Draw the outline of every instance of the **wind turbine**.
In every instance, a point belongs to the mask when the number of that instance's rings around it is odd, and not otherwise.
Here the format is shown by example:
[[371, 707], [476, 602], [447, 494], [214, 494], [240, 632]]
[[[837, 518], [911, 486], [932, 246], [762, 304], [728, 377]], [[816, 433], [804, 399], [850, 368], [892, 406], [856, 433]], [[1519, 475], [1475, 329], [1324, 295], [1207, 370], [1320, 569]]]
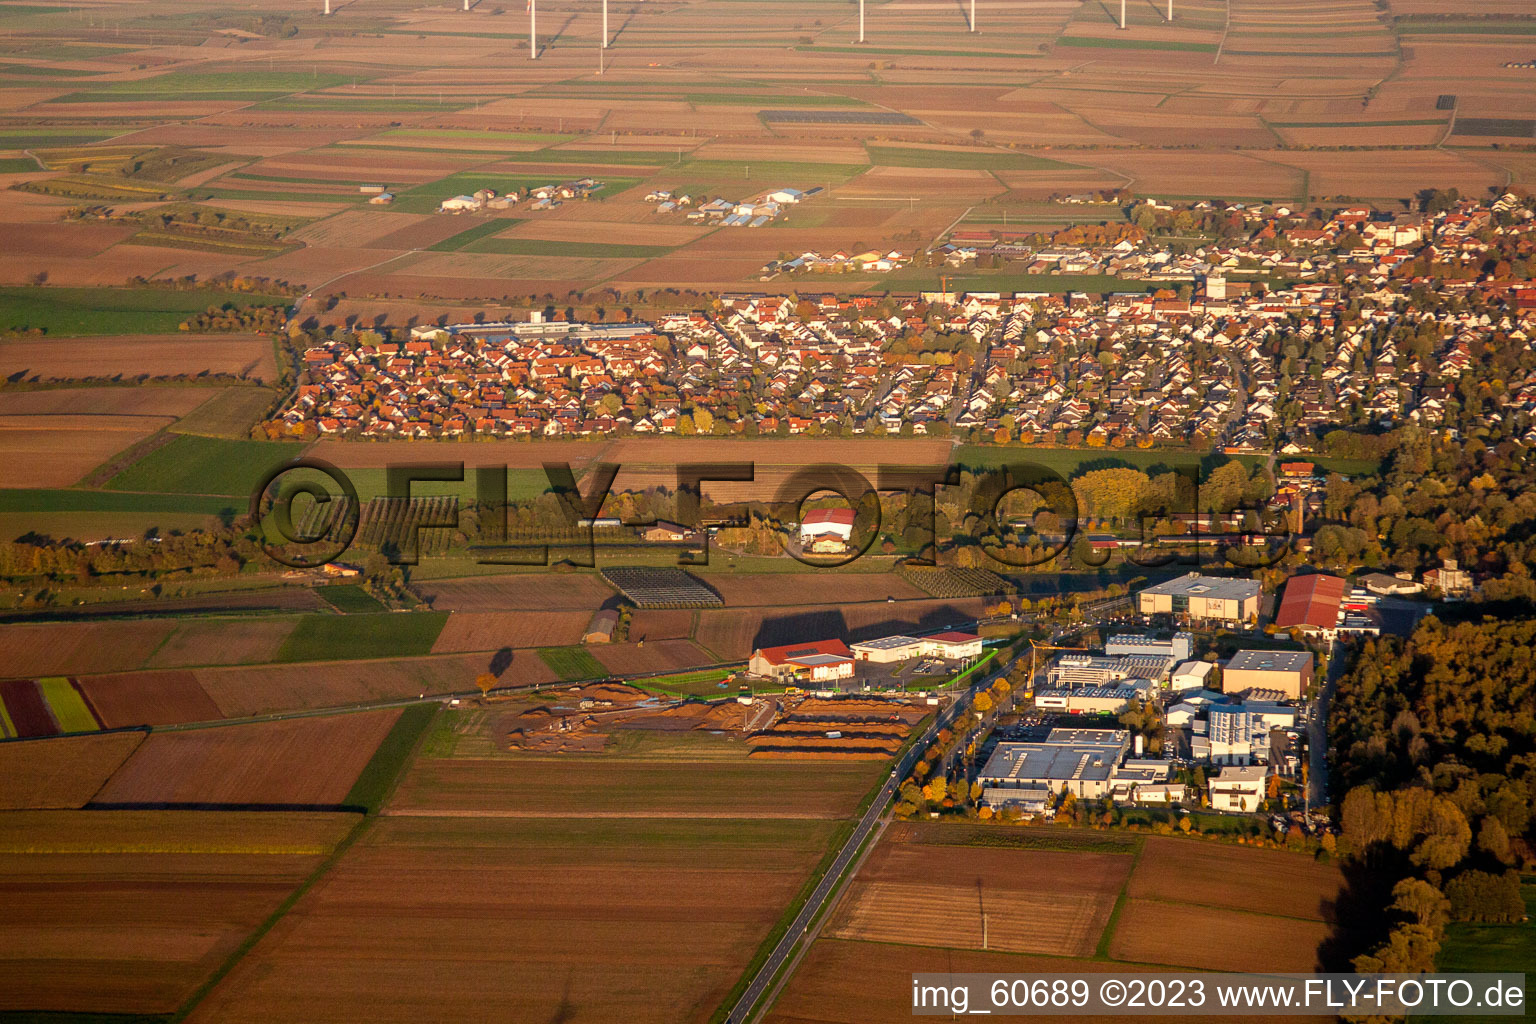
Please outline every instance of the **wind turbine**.
[[528, 11], [530, 15], [530, 60], [536, 60], [538, 57], [538, 52], [536, 40], [536, 0], [528, 0]]
[[859, 34], [858, 43], [865, 43], [865, 0], [859, 0]]
[[[603, 0], [602, 7], [602, 49], [607, 49], [609, 45], [608, 0]], [[1169, 0], [1171, 12], [1172, 0]]]
[[331, 9], [330, 0], [324, 0], [324, 16], [331, 16]]
[[973, 33], [977, 32], [976, 21], [976, 0], [971, 0], [970, 9], [970, 23], [969, 30]]
[[1174, 19], [1174, 9], [1173, 0], [1168, 0], [1168, 13], [1167, 17], [1170, 24]]
[[1126, 0], [1121, 0], [1120, 24], [1119, 27], [1123, 30], [1127, 27], [1126, 16]]

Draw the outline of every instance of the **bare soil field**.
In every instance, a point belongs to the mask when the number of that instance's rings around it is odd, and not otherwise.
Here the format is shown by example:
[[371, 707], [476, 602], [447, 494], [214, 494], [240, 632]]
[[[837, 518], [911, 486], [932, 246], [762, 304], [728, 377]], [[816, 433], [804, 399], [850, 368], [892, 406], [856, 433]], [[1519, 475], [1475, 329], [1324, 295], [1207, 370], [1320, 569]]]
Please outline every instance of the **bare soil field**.
[[159, 646], [174, 627], [172, 621], [136, 621], [29, 623], [0, 626], [0, 663], [6, 666], [6, 672], [17, 676], [76, 675], [124, 671], [138, 668]]
[[603, 666], [616, 675], [622, 676], [664, 673], [713, 664], [717, 660], [687, 639], [657, 640], [644, 643], [627, 643], [591, 646], [590, 651]]
[[499, 650], [505, 648], [531, 648], [577, 644], [591, 616], [587, 611], [528, 611], [507, 612], [453, 612], [433, 646], [433, 654]]
[[604, 602], [615, 595], [615, 591], [594, 574], [582, 573], [562, 574], [520, 573], [496, 577], [468, 578], [421, 582], [419, 587], [435, 609], [468, 612], [528, 609], [532, 607], [555, 610], [583, 610], [589, 615]]
[[161, 671], [92, 676], [79, 679], [81, 689], [107, 729], [144, 725], [163, 725], [216, 720], [223, 716], [218, 707], [200, 685], [193, 673], [185, 671]]
[[833, 937], [976, 949], [982, 948], [982, 912], [987, 916], [989, 948], [1028, 953], [1091, 957], [1134, 860], [1126, 854], [1021, 850], [924, 844], [919, 830], [917, 842], [904, 842], [905, 831], [882, 840], [861, 869], [828, 925]]
[[948, 461], [950, 449], [948, 441], [919, 439], [798, 439], [661, 438], [617, 440], [603, 451], [602, 459], [622, 466], [613, 484], [615, 491], [644, 489], [649, 486], [676, 487], [677, 466], [688, 462], [715, 462], [750, 463], [755, 467], [753, 482], [704, 482], [703, 492], [716, 501], [775, 500], [793, 474], [811, 465], [830, 464], [850, 467], [864, 474], [873, 486], [877, 467], [883, 464], [898, 466], [942, 466]]
[[629, 629], [629, 637], [634, 641], [652, 641], [690, 638], [693, 632], [694, 612], [688, 609], [639, 609], [632, 613]]
[[173, 1012], [318, 865], [321, 859], [359, 819], [357, 815], [43, 811], [0, 815], [0, 897], [7, 909], [0, 921], [0, 972], [9, 980], [0, 990], [0, 1010], [147, 1013]]
[[270, 343], [259, 335], [232, 334], [108, 336], [73, 339], [0, 339], [0, 377], [23, 373], [28, 378], [59, 380], [141, 374], [164, 375], [219, 373], [267, 381], [274, 378], [273, 353]]
[[151, 735], [94, 797], [96, 805], [225, 805], [269, 808], [315, 808], [340, 806], [371, 756], [400, 715], [396, 708], [331, 716], [234, 725]]
[[1413, 188], [1458, 188], [1465, 194], [1483, 194], [1490, 188], [1504, 185], [1504, 177], [1488, 166], [1444, 150], [1402, 152], [1361, 150], [1352, 152], [1286, 151], [1263, 154], [1268, 159], [1307, 171], [1310, 192], [1317, 197], [1343, 194], [1388, 197], [1408, 194]]
[[[1177, 903], [1132, 899], [1125, 905], [1117, 921], [1109, 952], [1114, 959], [1222, 971], [1306, 972], [1318, 969], [1317, 950], [1332, 930], [1323, 922]], [[1178, 935], [1178, 942], [1169, 942], [1169, 935]]]
[[0, 456], [8, 464], [4, 486], [13, 488], [66, 487], [75, 483], [111, 456], [170, 424], [169, 417], [121, 415], [0, 415]]
[[1130, 880], [1128, 895], [1136, 898], [1164, 900], [1330, 922], [1334, 921], [1334, 901], [1344, 881], [1337, 867], [1320, 864], [1308, 857], [1217, 843], [1149, 837]]
[[[230, 667], [199, 669], [193, 674], [227, 718], [284, 710], [338, 707], [366, 700], [410, 697], [472, 690], [476, 676], [491, 669], [492, 654], [463, 654], [387, 660], [309, 664], [300, 671], [291, 666]], [[558, 681], [556, 674], [532, 651], [517, 652], [499, 679], [500, 685], [540, 684]]]
[[12, 416], [67, 416], [88, 413], [93, 416], [115, 416], [182, 417], [224, 389], [199, 387], [138, 387], [100, 387], [54, 388], [31, 391], [11, 391], [0, 393], [0, 416], [8, 422]]
[[[1104, 961], [1053, 956], [1034, 956], [964, 949], [937, 950], [922, 946], [840, 940], [823, 937], [814, 943], [765, 1019], [766, 1024], [885, 1024], [911, 1016], [911, 975], [932, 970], [1001, 975], [1103, 973], [1111, 969]], [[1073, 1019], [1091, 1024], [1133, 1024], [1146, 1018], [1131, 1016], [1084, 1016]], [[1271, 1024], [1330, 1021], [1332, 1017], [1253, 1017], [1243, 1020]], [[1130, 964], [1114, 964], [1113, 971], [1124, 974], [1158, 972], [1167, 968]]]
[[383, 1024], [480, 1018], [488, 1006], [516, 1006], [518, 1019], [647, 1024], [701, 1024], [710, 1017], [817, 858], [833, 826], [825, 822], [503, 820], [481, 817], [385, 817], [268, 933], [188, 1018], [196, 1024], [345, 1019], [367, 1002], [370, 1019]]
[[893, 573], [839, 572], [829, 570], [822, 572], [751, 574], [701, 573], [700, 577], [720, 594], [728, 606], [767, 606], [782, 605], [803, 606], [832, 586], [844, 604], [863, 602], [883, 602], [892, 597], [900, 601], [930, 597]]
[[88, 802], [106, 781], [143, 741], [145, 735], [139, 731], [41, 739], [0, 744], [0, 810], [79, 808]]
[[290, 619], [255, 618], [251, 619], [213, 619], [184, 621], [146, 663], [147, 668], [172, 668], [215, 665], [231, 665], [269, 662], [274, 660], [283, 642], [295, 627], [295, 621]]
[[438, 461], [464, 461], [468, 473], [474, 466], [505, 466], [510, 469], [540, 470], [546, 462], [569, 463], [575, 471], [605, 451], [603, 441], [536, 442], [507, 440], [473, 442], [433, 441], [409, 441], [357, 442], [333, 440], [321, 440], [313, 445], [306, 454], [328, 461], [343, 469], [376, 468], [398, 463]]

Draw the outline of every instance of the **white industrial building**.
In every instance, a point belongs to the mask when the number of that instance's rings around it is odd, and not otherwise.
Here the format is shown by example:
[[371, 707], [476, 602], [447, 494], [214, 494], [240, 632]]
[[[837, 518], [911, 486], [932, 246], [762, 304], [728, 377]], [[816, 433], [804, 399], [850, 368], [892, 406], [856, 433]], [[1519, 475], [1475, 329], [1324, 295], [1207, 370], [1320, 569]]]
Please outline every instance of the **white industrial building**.
[[1214, 669], [1214, 663], [1199, 661], [1186, 661], [1176, 666], [1171, 674], [1169, 682], [1171, 691], [1175, 693], [1182, 693], [1208, 689]]
[[978, 635], [955, 631], [924, 637], [898, 635], [850, 644], [855, 660], [879, 664], [897, 663], [923, 657], [933, 657], [955, 661], [965, 661], [979, 658], [983, 650], [983, 640]]
[[1207, 780], [1211, 807], [1217, 811], [1246, 812], [1257, 811], [1264, 798], [1265, 784], [1268, 773], [1266, 766], [1224, 767], [1218, 776]]
[[1163, 655], [1127, 654], [1112, 656], [1101, 656], [1082, 654], [1066, 654], [1057, 658], [1047, 671], [1047, 686], [1054, 689], [1068, 689], [1084, 686], [1107, 686], [1121, 681], [1140, 680], [1158, 683], [1167, 678], [1173, 659]]
[[1239, 624], [1257, 620], [1262, 587], [1256, 580], [1222, 577], [1210, 577], [1191, 572], [1182, 577], [1149, 587], [1139, 592], [1137, 606], [1142, 615], [1166, 614], [1196, 622], [1209, 621]]
[[1073, 714], [1115, 713], [1125, 708], [1128, 703], [1149, 698], [1151, 694], [1151, 684], [1145, 680], [1129, 680], [1123, 685], [1087, 686], [1070, 689], [1050, 689], [1038, 691], [1035, 696], [1035, 706], [1042, 710], [1062, 711]]
[[1268, 761], [1270, 754], [1270, 733], [1275, 728], [1291, 728], [1296, 722], [1296, 709], [1288, 706], [1268, 703], [1251, 702], [1246, 704], [1212, 705], [1208, 712], [1209, 758], [1216, 765], [1245, 765]]

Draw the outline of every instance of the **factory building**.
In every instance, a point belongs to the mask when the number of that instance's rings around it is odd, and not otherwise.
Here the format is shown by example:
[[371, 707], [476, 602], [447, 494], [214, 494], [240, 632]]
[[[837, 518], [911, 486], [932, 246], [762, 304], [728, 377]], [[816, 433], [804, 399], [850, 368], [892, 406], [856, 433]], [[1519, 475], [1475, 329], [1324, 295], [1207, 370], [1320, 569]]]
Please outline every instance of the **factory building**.
[[1099, 799], [1110, 793], [1112, 777], [1130, 746], [1130, 732], [1116, 729], [1059, 729], [1053, 729], [1046, 740], [1041, 742], [1000, 742], [977, 777], [983, 788], [983, 802], [996, 809], [1013, 804], [1029, 811], [1040, 809], [1051, 804], [1056, 796], [1065, 792], [1080, 798]]
[[979, 635], [955, 631], [924, 637], [916, 637], [901, 635], [854, 643], [850, 647], [855, 660], [879, 664], [897, 663], [923, 657], [933, 657], [955, 661], [966, 661], [979, 658], [983, 651], [983, 641]]
[[1309, 651], [1246, 650], [1237, 652], [1224, 666], [1222, 687], [1225, 692], [1262, 691], [1275, 694], [1286, 699], [1299, 700], [1305, 696], [1313, 680], [1313, 654]]
[[1110, 656], [1123, 655], [1142, 655], [1166, 657], [1175, 662], [1187, 661], [1193, 656], [1194, 638], [1190, 633], [1180, 632], [1167, 639], [1163, 639], [1131, 634], [1110, 635], [1105, 645], [1105, 654]]
[[1138, 611], [1144, 615], [1167, 614], [1194, 622], [1216, 622], [1239, 624], [1257, 620], [1262, 586], [1255, 580], [1205, 576], [1192, 572], [1181, 577], [1150, 587], [1138, 593]]

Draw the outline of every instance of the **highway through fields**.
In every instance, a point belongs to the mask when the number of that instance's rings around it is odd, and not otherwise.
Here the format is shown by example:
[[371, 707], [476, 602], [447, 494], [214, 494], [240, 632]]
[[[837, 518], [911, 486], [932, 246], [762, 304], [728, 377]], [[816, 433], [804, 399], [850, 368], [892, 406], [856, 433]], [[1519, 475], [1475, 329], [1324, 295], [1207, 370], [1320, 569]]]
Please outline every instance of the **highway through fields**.
[[[883, 782], [880, 789], [804, 905], [725, 1019], [725, 1024], [746, 1024], [758, 1017], [753, 1011], [784, 967], [799, 959], [801, 940], [809, 938], [809, 928], [821, 913], [868, 837], [880, 827], [901, 781], [907, 777], [922, 754], [932, 742], [939, 730], [950, 724], [970, 701], [958, 699], [949, 703], [935, 718], [917, 741], [909, 746], [905, 754]], [[967, 694], [991, 683], [995, 674], [977, 680], [967, 689]]]

